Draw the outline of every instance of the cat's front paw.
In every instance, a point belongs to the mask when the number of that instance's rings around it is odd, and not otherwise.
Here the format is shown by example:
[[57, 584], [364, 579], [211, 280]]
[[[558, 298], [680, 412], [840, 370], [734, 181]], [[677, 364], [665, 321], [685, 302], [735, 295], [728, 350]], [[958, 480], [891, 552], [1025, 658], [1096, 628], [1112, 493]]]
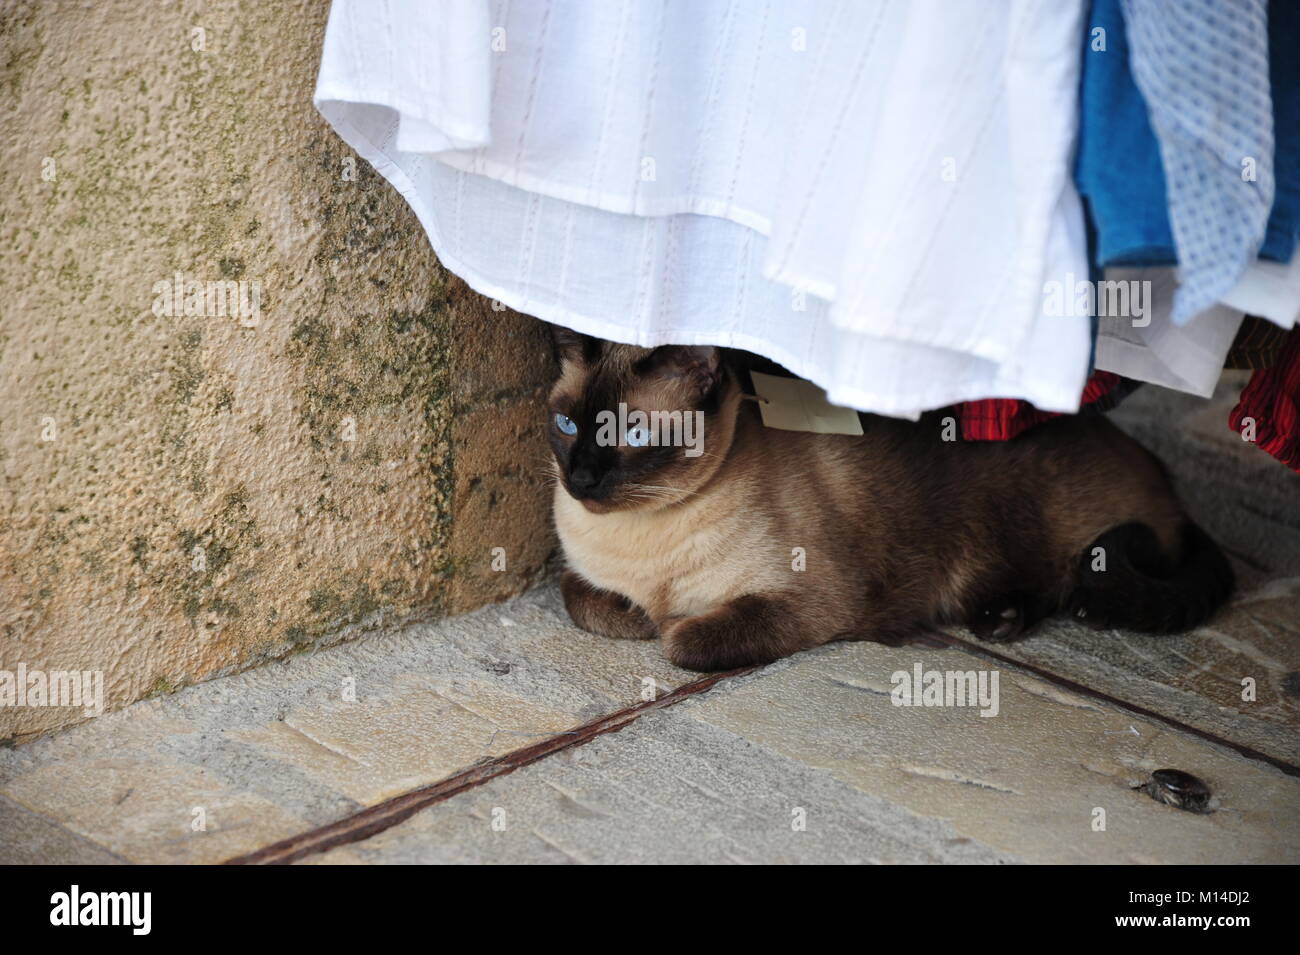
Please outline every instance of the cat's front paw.
[[794, 636], [797, 625], [784, 606], [758, 596], [745, 596], [698, 616], [668, 618], [660, 622], [665, 654], [670, 661], [681, 668], [704, 672], [714, 672], [770, 663], [808, 646]]
[[728, 670], [758, 662], [745, 658], [720, 640], [715, 627], [711, 627], [704, 617], [674, 618], [661, 624], [664, 643], [664, 652], [669, 661], [684, 669], [700, 672], [711, 672]]
[[966, 623], [976, 637], [987, 642], [1011, 642], [1019, 639], [1055, 609], [1048, 598], [1020, 592], [1012, 592], [987, 602], [976, 608]]
[[968, 627], [978, 639], [988, 642], [1009, 642], [1018, 638], [1024, 632], [1024, 620], [1022, 607], [1015, 601], [1010, 599], [983, 605], [977, 609], [968, 622]]
[[570, 617], [579, 628], [597, 635], [617, 639], [651, 639], [657, 635], [658, 630], [642, 609], [620, 594], [593, 588], [582, 576], [567, 570], [561, 577], [561, 594]]

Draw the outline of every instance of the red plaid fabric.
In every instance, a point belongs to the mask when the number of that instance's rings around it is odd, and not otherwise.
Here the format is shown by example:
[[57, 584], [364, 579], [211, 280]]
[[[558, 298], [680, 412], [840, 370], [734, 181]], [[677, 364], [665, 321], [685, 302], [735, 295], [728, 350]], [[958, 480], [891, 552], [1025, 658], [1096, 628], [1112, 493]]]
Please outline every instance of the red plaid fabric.
[[[1291, 330], [1275, 364], [1255, 371], [1229, 417], [1229, 426], [1248, 439], [1295, 471], [1300, 472], [1300, 326]], [[1245, 433], [1247, 428], [1253, 428], [1253, 435]]]
[[[1256, 369], [1229, 417], [1229, 426], [1282, 462], [1293, 470], [1300, 472], [1300, 325], [1290, 330], [1280, 348], [1265, 350], [1263, 359], [1271, 362], [1269, 367]], [[995, 441], [1010, 440], [1034, 426], [1055, 417], [1056, 413], [1041, 411], [1028, 402], [1014, 399], [989, 399], [957, 405], [964, 440]], [[1137, 383], [1106, 371], [1095, 371], [1086, 384], [1081, 398], [1080, 413], [1102, 412], [1114, 407], [1136, 387]]]
[[[1002, 441], [1014, 438], [1029, 428], [1057, 416], [1057, 413], [1041, 411], [1028, 402], [1015, 399], [987, 399], [960, 404], [958, 408], [963, 440]], [[1082, 393], [1080, 411], [1098, 412], [1110, 410], [1137, 385], [1111, 372], [1096, 370], [1089, 379]]]

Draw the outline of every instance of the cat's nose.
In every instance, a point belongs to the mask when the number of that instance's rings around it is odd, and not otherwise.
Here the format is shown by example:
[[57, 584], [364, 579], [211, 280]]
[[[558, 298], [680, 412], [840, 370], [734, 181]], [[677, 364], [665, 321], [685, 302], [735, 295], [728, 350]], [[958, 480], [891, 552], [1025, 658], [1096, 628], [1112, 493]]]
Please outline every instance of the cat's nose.
[[588, 467], [577, 467], [570, 472], [569, 481], [570, 486], [575, 494], [587, 493], [593, 490], [599, 482], [599, 478]]

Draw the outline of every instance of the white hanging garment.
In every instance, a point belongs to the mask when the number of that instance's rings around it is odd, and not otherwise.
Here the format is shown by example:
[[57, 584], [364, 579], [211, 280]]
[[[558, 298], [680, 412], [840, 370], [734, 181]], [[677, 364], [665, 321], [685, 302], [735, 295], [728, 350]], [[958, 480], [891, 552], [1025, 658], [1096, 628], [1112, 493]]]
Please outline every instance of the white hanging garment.
[[1204, 397], [1210, 397], [1223, 369], [1224, 361], [1244, 317], [1242, 310], [1220, 303], [1198, 315], [1185, 325], [1175, 325], [1172, 319], [1175, 291], [1178, 285], [1175, 267], [1131, 269], [1110, 268], [1105, 271], [1106, 281], [1149, 283], [1149, 294], [1145, 296], [1146, 314], [1140, 317], [1130, 316], [1099, 317], [1095, 359], [1096, 368]]
[[315, 101], [341, 136], [408, 198], [442, 263], [479, 291], [523, 312], [606, 338], [639, 344], [713, 344], [752, 349], [826, 388], [833, 402], [905, 417], [958, 401], [992, 397], [1024, 397], [1045, 410], [1076, 410], [1090, 353], [1088, 317], [1044, 314], [1044, 282], [1087, 273], [1082, 213], [1068, 173], [1074, 140], [1082, 3], [1056, 0], [628, 0], [624, 2], [447, 0], [438, 4], [334, 0]]
[[1175, 325], [1172, 317], [1179, 272], [1176, 268], [1106, 269], [1106, 281], [1149, 282], [1148, 314], [1136, 324], [1132, 317], [1102, 317], [1098, 319], [1095, 365], [1100, 369], [1204, 397], [1211, 397], [1238, 330], [1246, 314], [1262, 317], [1288, 329], [1300, 318], [1300, 254], [1289, 265], [1259, 259], [1249, 265], [1236, 285], [1217, 303], [1184, 325]]
[[1238, 282], [1223, 298], [1223, 303], [1271, 321], [1287, 330], [1300, 321], [1300, 254], [1295, 254], [1290, 263], [1284, 264], [1261, 259], [1250, 264]]

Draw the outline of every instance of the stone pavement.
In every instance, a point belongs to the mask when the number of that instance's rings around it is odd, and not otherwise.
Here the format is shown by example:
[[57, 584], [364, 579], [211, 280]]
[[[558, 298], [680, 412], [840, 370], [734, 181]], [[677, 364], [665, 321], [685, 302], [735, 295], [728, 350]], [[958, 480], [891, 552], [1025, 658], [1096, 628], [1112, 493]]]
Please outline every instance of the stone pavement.
[[[553, 584], [467, 616], [382, 633], [144, 701], [59, 733], [0, 751], [0, 862], [218, 862], [254, 854], [251, 860], [330, 864], [425, 862], [1300, 862], [1300, 480], [1223, 428], [1224, 407], [1151, 391], [1130, 398], [1119, 417], [1169, 462], [1195, 515], [1232, 555], [1243, 585], [1231, 608], [1206, 628], [1175, 639], [1091, 631], [1059, 619], [1021, 645], [982, 647], [957, 630], [942, 649], [841, 643], [711, 683], [665, 662], [656, 643], [606, 642], [571, 626]], [[998, 674], [997, 715], [975, 706], [895, 706], [890, 675], [921, 670]], [[1140, 788], [1162, 767], [1183, 770], [1204, 779], [1214, 793], [1208, 814], [1190, 813], [1156, 801]], [[1243, 699], [1242, 680], [1253, 680], [1255, 700]]]

